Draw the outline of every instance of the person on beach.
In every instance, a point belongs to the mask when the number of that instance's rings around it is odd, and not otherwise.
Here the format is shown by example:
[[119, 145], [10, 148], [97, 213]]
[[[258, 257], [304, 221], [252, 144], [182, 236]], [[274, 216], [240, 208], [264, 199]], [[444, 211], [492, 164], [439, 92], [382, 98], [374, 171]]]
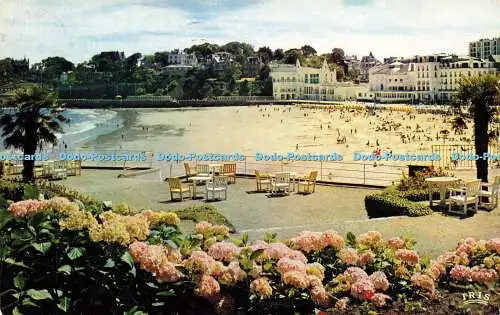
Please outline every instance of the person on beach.
[[315, 143], [316, 137], [316, 136], [314, 136], [313, 140]]
[[296, 145], [296, 151], [300, 150], [299, 149], [299, 145], [297, 143]]

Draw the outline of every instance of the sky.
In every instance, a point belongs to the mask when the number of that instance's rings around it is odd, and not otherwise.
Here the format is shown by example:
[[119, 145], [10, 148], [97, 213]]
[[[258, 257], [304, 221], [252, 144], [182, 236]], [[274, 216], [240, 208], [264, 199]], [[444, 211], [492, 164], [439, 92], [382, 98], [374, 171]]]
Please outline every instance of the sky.
[[62, 56], [75, 63], [85, 61], [101, 51], [118, 50], [128, 55], [138, 52], [145, 54], [187, 47], [205, 42], [223, 44], [232, 41], [242, 41], [250, 43], [256, 48], [264, 46], [287, 49], [310, 45], [320, 53], [330, 52], [334, 47], [341, 47], [347, 54], [366, 55], [371, 51], [379, 59], [390, 56], [410, 56], [418, 54], [449, 53], [464, 55], [468, 53], [468, 43], [475, 40], [500, 36], [500, 0], [245, 0], [0, 0], [0, 57], [29, 58], [31, 62], [37, 62], [49, 56]]

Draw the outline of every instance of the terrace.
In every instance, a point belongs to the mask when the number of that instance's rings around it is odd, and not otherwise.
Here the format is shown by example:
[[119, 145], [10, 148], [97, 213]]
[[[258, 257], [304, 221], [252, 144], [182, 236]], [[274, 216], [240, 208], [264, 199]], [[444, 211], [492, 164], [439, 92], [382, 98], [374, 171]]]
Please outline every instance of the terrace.
[[[333, 229], [344, 235], [350, 231], [356, 234], [372, 230], [380, 231], [386, 237], [402, 235], [409, 236], [418, 241], [416, 249], [424, 254], [434, 255], [453, 248], [457, 239], [470, 236], [480, 239], [486, 239], [498, 234], [500, 227], [500, 213], [497, 209], [491, 212], [480, 211], [472, 217], [463, 219], [453, 216], [445, 216], [438, 212], [424, 217], [394, 217], [375, 219], [369, 219], [364, 208], [364, 196], [375, 193], [380, 189], [324, 185], [317, 185], [316, 192], [306, 196], [293, 193], [285, 197], [268, 197], [266, 193], [255, 193], [255, 179], [238, 177], [235, 184], [229, 186], [227, 200], [215, 202], [206, 202], [202, 200], [186, 200], [182, 202], [171, 202], [167, 183], [159, 181], [158, 172], [127, 178], [116, 178], [121, 171], [107, 170], [85, 170], [81, 176], [70, 177], [61, 183], [89, 194], [102, 200], [110, 200], [115, 204], [126, 201], [133, 209], [149, 208], [156, 210], [176, 209], [191, 205], [212, 204], [235, 226], [237, 233], [248, 232], [251, 239], [260, 238], [266, 232], [277, 233], [279, 238], [284, 239], [294, 236], [303, 230], [318, 231]], [[182, 228], [186, 230], [192, 230], [193, 223], [183, 221]]]

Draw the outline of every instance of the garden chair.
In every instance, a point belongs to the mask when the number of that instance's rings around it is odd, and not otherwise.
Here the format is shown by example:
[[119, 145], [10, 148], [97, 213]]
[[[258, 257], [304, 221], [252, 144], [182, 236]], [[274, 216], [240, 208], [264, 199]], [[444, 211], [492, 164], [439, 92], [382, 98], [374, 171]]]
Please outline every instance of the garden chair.
[[52, 179], [63, 179], [67, 178], [67, 161], [61, 160], [60, 161], [56, 161], [51, 165], [53, 165], [51, 170], [50, 172]]
[[[300, 193], [309, 194], [315, 191], [315, 188], [316, 180], [318, 172], [316, 171], [312, 171], [309, 175], [308, 177], [305, 177], [300, 180], [299, 180], [298, 184], [297, 193]], [[303, 187], [303, 191], [301, 193], [301, 187]]]
[[81, 175], [81, 160], [76, 160], [72, 161], [69, 161], [67, 169], [67, 174], [68, 176], [72, 176]]
[[[267, 174], [260, 173], [258, 170], [255, 170], [256, 184], [257, 187], [256, 188], [258, 192], [265, 191], [269, 191], [271, 188], [271, 177]], [[266, 187], [266, 189], [264, 191], [263, 186], [264, 184]]]
[[198, 176], [195, 168], [190, 166], [188, 163], [184, 163], [184, 167], [186, 176], [186, 181], [190, 182], [190, 177]]
[[494, 180], [492, 184], [485, 183], [481, 183], [481, 188], [479, 192], [478, 191], [479, 201], [479, 207], [481, 204], [481, 197], [486, 197], [491, 201], [487, 204], [493, 206], [492, 209], [495, 209], [498, 205], [498, 198], [500, 186], [500, 175], [498, 175], [494, 177]]
[[449, 207], [448, 212], [451, 212], [452, 204], [463, 205], [464, 209], [460, 214], [467, 215], [467, 207], [470, 203], [475, 205], [475, 211], [477, 211], [479, 200], [478, 194], [480, 190], [481, 186], [481, 181], [478, 179], [476, 180], [469, 181], [464, 184], [462, 188], [449, 188], [450, 193], [449, 202]]
[[290, 178], [290, 173], [285, 172], [283, 173], [276, 173], [276, 175], [274, 179], [271, 183], [271, 188], [272, 194], [283, 192], [283, 193], [288, 195], [290, 192], [290, 183], [291, 185]]
[[[213, 200], [217, 199], [215, 194], [219, 194], [219, 198], [223, 192], [224, 196], [223, 199], [226, 200], [227, 198], [228, 177], [226, 176], [214, 176], [212, 180], [206, 182], [205, 193], [206, 200]], [[212, 195], [212, 199], [209, 199], [210, 192]]]
[[222, 175], [227, 176], [229, 180], [229, 183], [235, 183], [236, 181], [236, 163], [232, 163], [228, 164], [224, 164], [223, 166]]
[[33, 168], [33, 172], [34, 178], [38, 179], [43, 177], [43, 166], [41, 165], [35, 165], [34, 170]]
[[180, 196], [180, 200], [183, 201], [184, 199], [184, 193], [188, 192], [188, 195], [191, 195], [191, 191], [190, 186], [186, 188], [182, 186], [180, 179], [176, 177], [171, 177], [167, 179], [168, 181], [169, 186], [170, 190], [171, 200], [174, 200], [174, 194], [179, 194]]
[[208, 164], [198, 164], [196, 170], [197, 176], [210, 176], [210, 168]]

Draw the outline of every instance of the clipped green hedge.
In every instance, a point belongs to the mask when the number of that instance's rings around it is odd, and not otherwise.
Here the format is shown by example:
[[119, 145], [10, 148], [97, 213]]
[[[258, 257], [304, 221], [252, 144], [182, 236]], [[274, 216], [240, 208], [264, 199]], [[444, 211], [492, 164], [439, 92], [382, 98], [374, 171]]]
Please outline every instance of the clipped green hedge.
[[428, 199], [428, 192], [420, 191], [406, 191], [402, 192], [390, 187], [381, 193], [369, 195], [365, 197], [365, 208], [368, 214], [369, 218], [373, 218], [395, 216], [422, 216], [434, 213], [428, 204], [419, 203]]

